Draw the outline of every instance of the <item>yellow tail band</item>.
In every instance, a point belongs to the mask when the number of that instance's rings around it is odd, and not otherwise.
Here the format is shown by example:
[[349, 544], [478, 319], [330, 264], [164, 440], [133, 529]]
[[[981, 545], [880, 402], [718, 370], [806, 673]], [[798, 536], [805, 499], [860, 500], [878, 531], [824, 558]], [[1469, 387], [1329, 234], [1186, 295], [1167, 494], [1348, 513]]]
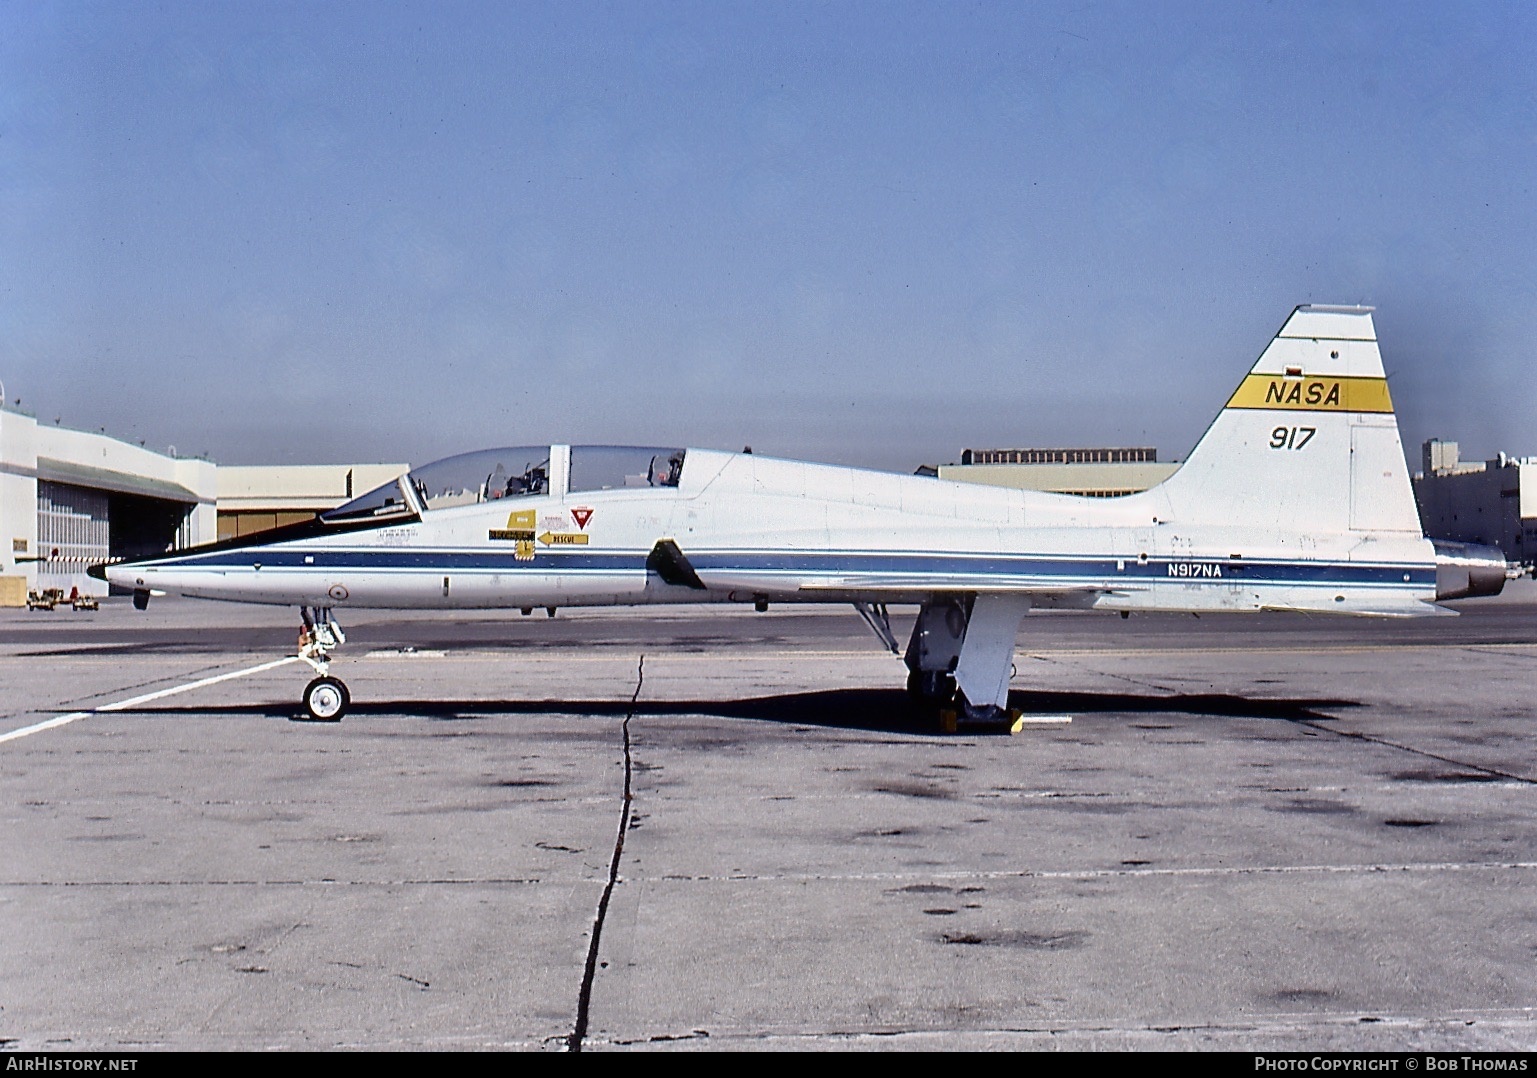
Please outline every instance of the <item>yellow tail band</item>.
[[1249, 374], [1227, 403], [1226, 408], [1371, 413], [1392, 413], [1393, 409], [1386, 379], [1381, 377], [1325, 377]]

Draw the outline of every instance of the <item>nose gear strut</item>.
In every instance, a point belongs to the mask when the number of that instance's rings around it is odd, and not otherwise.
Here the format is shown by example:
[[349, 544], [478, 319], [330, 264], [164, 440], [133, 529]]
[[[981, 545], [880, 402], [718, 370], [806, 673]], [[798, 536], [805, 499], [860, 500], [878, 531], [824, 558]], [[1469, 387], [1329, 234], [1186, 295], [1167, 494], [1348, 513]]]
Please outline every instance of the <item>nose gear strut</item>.
[[345, 636], [340, 626], [335, 620], [329, 607], [315, 608], [305, 606], [300, 608], [302, 624], [298, 639], [298, 657], [312, 667], [318, 675], [325, 676], [328, 672], [331, 651], [345, 642]]
[[310, 718], [315, 721], [339, 722], [350, 703], [350, 694], [344, 682], [328, 674], [331, 651], [345, 642], [345, 635], [328, 607], [314, 608], [304, 606], [300, 608], [302, 625], [298, 638], [298, 657], [309, 665], [317, 675], [306, 687], [302, 696], [302, 702]]

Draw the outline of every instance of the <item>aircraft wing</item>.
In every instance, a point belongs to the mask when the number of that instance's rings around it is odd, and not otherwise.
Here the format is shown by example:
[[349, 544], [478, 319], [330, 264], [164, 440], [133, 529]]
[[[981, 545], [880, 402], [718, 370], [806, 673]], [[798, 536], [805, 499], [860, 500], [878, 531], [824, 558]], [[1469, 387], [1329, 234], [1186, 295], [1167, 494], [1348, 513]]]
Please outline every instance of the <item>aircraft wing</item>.
[[1089, 596], [1122, 593], [1140, 589], [1114, 588], [1092, 588], [1079, 585], [1050, 585], [1017, 577], [962, 575], [924, 575], [909, 577], [872, 577], [854, 576], [801, 583], [799, 591], [824, 591], [931, 592], [935, 593], [956, 592], [1001, 592], [1058, 596], [1069, 595]]
[[718, 570], [700, 569], [697, 576], [703, 585], [711, 589], [782, 593], [791, 588], [804, 593], [829, 592], [855, 592], [900, 594], [979, 593], [1006, 593], [1057, 597], [1080, 596], [1089, 599], [1101, 595], [1127, 593], [1141, 588], [1097, 588], [1074, 584], [1051, 584], [1017, 575], [926, 572], [907, 574], [853, 574], [833, 575], [824, 573], [802, 576], [793, 573], [744, 570]]
[[840, 564], [824, 555], [808, 560], [796, 556], [776, 557], [754, 564], [741, 564], [735, 557], [722, 563], [710, 555], [691, 560], [672, 539], [662, 539], [652, 549], [646, 565], [669, 583], [699, 589], [784, 595], [790, 591], [812, 594], [829, 592], [895, 595], [958, 593], [1003, 593], [1038, 596], [1059, 601], [1077, 598], [1089, 603], [1099, 596], [1146, 590], [1138, 586], [1094, 587], [1075, 582], [1057, 582], [1016, 572], [1001, 572], [979, 565], [974, 569], [921, 563], [899, 569], [852, 571], [846, 561]]

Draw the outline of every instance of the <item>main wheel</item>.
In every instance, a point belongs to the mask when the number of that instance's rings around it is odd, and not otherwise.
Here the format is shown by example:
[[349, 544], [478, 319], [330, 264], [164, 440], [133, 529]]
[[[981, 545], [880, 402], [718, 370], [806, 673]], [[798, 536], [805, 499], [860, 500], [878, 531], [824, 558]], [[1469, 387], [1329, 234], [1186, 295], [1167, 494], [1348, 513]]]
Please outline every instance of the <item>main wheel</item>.
[[907, 682], [907, 691], [910, 699], [919, 704], [942, 707], [954, 699], [956, 692], [956, 684], [954, 675], [946, 671], [910, 671]]
[[340, 721], [350, 702], [350, 695], [344, 683], [336, 678], [327, 676], [315, 678], [307, 685], [303, 694], [303, 704], [310, 717], [315, 721], [330, 722]]

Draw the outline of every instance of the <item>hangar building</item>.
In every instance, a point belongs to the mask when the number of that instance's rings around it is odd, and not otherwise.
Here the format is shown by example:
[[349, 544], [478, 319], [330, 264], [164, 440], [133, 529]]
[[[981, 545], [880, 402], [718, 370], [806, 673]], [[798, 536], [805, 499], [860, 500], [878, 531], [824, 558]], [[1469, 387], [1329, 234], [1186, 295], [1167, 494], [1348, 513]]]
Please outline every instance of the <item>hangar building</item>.
[[30, 588], [76, 590], [85, 595], [105, 595], [106, 584], [87, 577], [86, 566], [109, 557], [131, 557], [214, 539], [216, 522], [215, 465], [208, 461], [161, 454], [104, 435], [39, 423], [34, 417], [0, 403], [0, 605], [20, 605]]
[[52, 589], [89, 596], [105, 596], [108, 585], [85, 574], [88, 565], [114, 558], [139, 556], [247, 534], [286, 523], [309, 519], [409, 470], [406, 464], [267, 466], [218, 466], [207, 460], [158, 453], [105, 435], [40, 423], [34, 417], [0, 403], [0, 606], [23, 606], [29, 591]]

